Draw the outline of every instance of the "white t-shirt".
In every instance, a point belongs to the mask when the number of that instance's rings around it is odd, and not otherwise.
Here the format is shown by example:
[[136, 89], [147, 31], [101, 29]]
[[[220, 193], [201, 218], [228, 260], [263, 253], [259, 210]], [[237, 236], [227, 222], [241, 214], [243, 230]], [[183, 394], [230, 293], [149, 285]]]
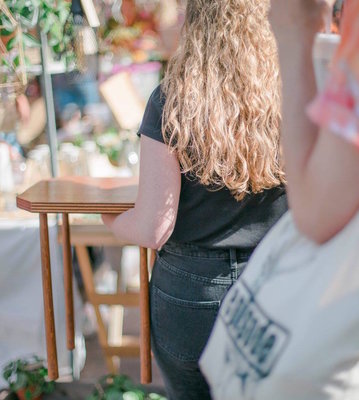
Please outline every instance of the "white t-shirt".
[[359, 400], [359, 213], [343, 231], [327, 243], [319, 247], [297, 232], [290, 211], [277, 224], [258, 247], [241, 277], [231, 289], [222, 304], [220, 313], [208, 344], [200, 361], [201, 367], [211, 387], [213, 398], [217, 400], [317, 400]]

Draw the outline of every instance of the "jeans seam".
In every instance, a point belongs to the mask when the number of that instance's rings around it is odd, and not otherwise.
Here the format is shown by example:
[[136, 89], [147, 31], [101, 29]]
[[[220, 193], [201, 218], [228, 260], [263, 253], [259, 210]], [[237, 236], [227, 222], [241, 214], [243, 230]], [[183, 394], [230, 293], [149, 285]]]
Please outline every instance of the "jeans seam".
[[183, 356], [177, 353], [170, 350], [167, 346], [163, 345], [161, 341], [159, 339], [157, 342], [157, 346], [159, 347], [170, 356], [176, 360], [180, 361], [189, 362], [197, 362], [198, 360], [197, 358], [193, 357], [189, 357]]
[[176, 275], [180, 277], [189, 278], [194, 281], [208, 283], [213, 283], [221, 285], [227, 285], [232, 282], [230, 278], [225, 279], [215, 278], [213, 279], [201, 277], [197, 275], [189, 273], [190, 272], [183, 271], [177, 268], [170, 264], [165, 260], [159, 256], [158, 260], [161, 264], [171, 272]]
[[229, 261], [229, 255], [226, 254], [213, 256], [208, 255], [204, 250], [203, 253], [199, 252], [195, 253], [196, 252], [189, 253], [191, 254], [184, 252], [171, 250], [167, 248], [164, 248], [163, 251], [173, 255], [180, 256], [196, 258], [213, 259], [217, 259], [224, 260], [228, 259]]
[[218, 309], [220, 302], [219, 300], [209, 301], [193, 301], [189, 300], [179, 299], [167, 294], [160, 289], [154, 285], [152, 290], [156, 291], [159, 296], [160, 297], [166, 301], [172, 304], [174, 304], [178, 306], [182, 306], [188, 308], [198, 309], [203, 310], [207, 309], [208, 310], [214, 309]]

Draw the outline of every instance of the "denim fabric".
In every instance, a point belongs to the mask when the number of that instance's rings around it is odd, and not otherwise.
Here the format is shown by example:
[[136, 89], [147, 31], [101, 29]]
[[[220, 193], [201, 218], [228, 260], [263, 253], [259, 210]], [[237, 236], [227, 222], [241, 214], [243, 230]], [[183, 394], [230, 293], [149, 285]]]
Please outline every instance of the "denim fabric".
[[198, 361], [208, 339], [213, 326], [222, 300], [230, 287], [243, 271], [252, 251], [242, 252], [233, 249], [229, 250], [214, 250], [201, 248], [188, 244], [182, 244], [168, 243], [158, 252], [151, 279], [150, 290], [152, 347], [155, 357], [163, 376], [169, 400], [205, 400], [210, 399], [209, 388], [198, 367]]

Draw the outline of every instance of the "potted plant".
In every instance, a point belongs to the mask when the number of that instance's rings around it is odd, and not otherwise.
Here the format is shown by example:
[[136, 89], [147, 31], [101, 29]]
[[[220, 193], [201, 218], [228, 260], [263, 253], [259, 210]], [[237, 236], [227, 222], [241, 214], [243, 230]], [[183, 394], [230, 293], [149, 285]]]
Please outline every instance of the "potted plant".
[[36, 356], [25, 359], [18, 359], [10, 362], [3, 368], [3, 377], [8, 384], [11, 391], [17, 394], [17, 395], [20, 400], [38, 400], [42, 398], [42, 394], [47, 393], [51, 393], [54, 389], [54, 382], [47, 381], [47, 369], [45, 368], [43, 360]]
[[102, 377], [96, 385], [95, 388], [90, 396], [88, 396], [86, 400], [166, 400], [166, 398], [161, 395], [154, 393], [146, 394], [140, 386], [134, 384], [131, 379], [124, 375], [114, 375], [110, 374]]

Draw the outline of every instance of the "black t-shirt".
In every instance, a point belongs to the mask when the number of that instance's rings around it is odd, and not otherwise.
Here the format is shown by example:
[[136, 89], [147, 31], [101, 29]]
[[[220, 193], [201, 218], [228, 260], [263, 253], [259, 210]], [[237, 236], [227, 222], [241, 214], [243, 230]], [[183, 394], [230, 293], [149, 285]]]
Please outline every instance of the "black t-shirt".
[[[182, 174], [180, 195], [177, 219], [174, 230], [169, 240], [178, 243], [189, 243], [208, 248], [228, 248], [251, 249], [255, 247], [268, 231], [287, 210], [287, 202], [285, 190], [283, 186], [271, 189], [258, 194], [248, 194], [243, 200], [238, 202], [231, 194], [227, 187], [213, 192], [186, 174]], [[154, 91], [149, 99], [138, 135], [144, 135], [164, 144], [161, 128], [162, 124], [162, 116], [165, 99], [161, 92], [159, 85]]]

